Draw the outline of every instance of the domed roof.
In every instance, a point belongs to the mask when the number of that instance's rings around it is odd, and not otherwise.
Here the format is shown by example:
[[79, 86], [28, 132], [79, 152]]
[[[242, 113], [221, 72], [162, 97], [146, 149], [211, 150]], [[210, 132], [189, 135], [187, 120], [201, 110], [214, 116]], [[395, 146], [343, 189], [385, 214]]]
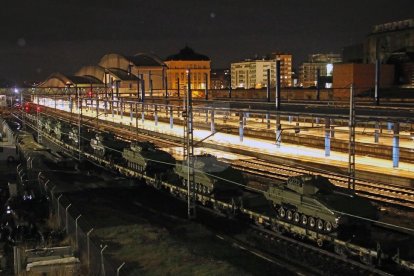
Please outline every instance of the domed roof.
[[198, 60], [209, 61], [210, 59], [209, 57], [195, 52], [193, 49], [187, 46], [186, 47], [180, 50], [178, 54], [168, 56], [165, 61], [178, 60], [187, 61], [194, 60]]
[[164, 66], [163, 62], [156, 56], [151, 54], [145, 53], [138, 53], [137, 55], [125, 57], [137, 66]]

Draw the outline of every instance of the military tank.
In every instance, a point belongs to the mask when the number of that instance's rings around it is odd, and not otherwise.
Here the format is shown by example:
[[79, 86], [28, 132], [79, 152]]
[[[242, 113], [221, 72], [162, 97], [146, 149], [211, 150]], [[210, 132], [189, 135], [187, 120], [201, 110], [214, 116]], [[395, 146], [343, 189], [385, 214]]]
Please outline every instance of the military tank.
[[105, 150], [104, 140], [103, 136], [99, 134], [96, 134], [95, 138], [93, 138], [90, 140], [90, 144], [92, 148], [95, 155], [102, 158], [105, 156], [106, 148]]
[[63, 140], [64, 136], [66, 140], [66, 138], [68, 135], [69, 128], [70, 128], [68, 124], [64, 123], [60, 122], [62, 121], [57, 121], [53, 129], [54, 136], [59, 140]]
[[[229, 165], [218, 160], [215, 156], [208, 154], [194, 156], [195, 189], [198, 194], [210, 195], [216, 198], [225, 198], [240, 195], [242, 186], [245, 185], [245, 181], [241, 171], [234, 169]], [[176, 164], [174, 171], [182, 181], [182, 185], [186, 187], [186, 181], [188, 172], [187, 159]]]
[[53, 121], [49, 118], [44, 118], [43, 124], [43, 128], [46, 133], [51, 134], [53, 130]]
[[[90, 152], [91, 150], [90, 143], [88, 143], [94, 136], [95, 138], [95, 133], [91, 131], [87, 128], [82, 126], [81, 131], [81, 145], [84, 150]], [[69, 131], [67, 136], [69, 143], [73, 146], [78, 147], [79, 145], [79, 126], [74, 125], [71, 127], [68, 126]]]
[[39, 116], [38, 125], [39, 130], [43, 130], [45, 122], [45, 118], [43, 116]]
[[72, 145], [77, 146], [79, 142], [79, 131], [77, 127], [71, 127], [73, 128], [69, 131], [68, 138], [69, 140]]
[[124, 148], [123, 151], [122, 156], [127, 162], [128, 167], [133, 170], [147, 175], [152, 177], [156, 175], [161, 177], [161, 175], [171, 171], [175, 163], [175, 159], [169, 153], [156, 148], [154, 144], [150, 142], [133, 142], [130, 144], [130, 148]]
[[304, 227], [314, 229], [319, 232], [323, 232], [327, 233], [336, 231], [339, 226], [343, 225], [345, 226], [357, 221], [356, 218], [362, 217], [372, 220], [378, 219], [378, 210], [367, 200], [346, 189], [334, 186], [326, 177], [318, 175], [301, 175], [288, 178], [288, 180], [280, 186], [272, 185], [264, 194], [267, 199], [272, 203], [277, 213], [278, 218], [298, 224]]
[[124, 148], [128, 146], [128, 142], [122, 140], [110, 133], [96, 133], [94, 138], [90, 138], [90, 145], [93, 151], [94, 155], [99, 156], [97, 157], [103, 158], [109, 161], [113, 161], [121, 159], [121, 154]]

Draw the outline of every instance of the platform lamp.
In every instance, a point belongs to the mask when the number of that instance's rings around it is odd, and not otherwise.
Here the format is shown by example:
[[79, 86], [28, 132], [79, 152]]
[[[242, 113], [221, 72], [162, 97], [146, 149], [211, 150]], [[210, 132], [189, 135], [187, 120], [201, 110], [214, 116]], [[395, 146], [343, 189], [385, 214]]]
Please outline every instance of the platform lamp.
[[69, 107], [71, 114], [72, 117], [73, 102], [72, 104], [72, 96], [70, 92], [71, 83], [69, 81], [65, 83], [65, 86], [68, 93], [67, 93], [68, 95]]

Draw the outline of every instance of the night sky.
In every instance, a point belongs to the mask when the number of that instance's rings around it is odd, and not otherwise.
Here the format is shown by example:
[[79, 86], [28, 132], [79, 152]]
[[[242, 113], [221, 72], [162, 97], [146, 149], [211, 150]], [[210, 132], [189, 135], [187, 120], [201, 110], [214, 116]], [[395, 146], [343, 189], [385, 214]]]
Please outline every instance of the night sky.
[[341, 52], [342, 47], [359, 42], [370, 32], [372, 25], [398, 20], [413, 18], [414, 0], [282, 0], [263, 1], [259, 0], [178, 0], [172, 1], [150, 0], [119, 0], [115, 1], [97, 0], [8, 0], [2, 2], [0, 9], [0, 78], [19, 81], [28, 80], [43, 80], [53, 72], [71, 74], [84, 65], [97, 64], [104, 54], [113, 52], [128, 55], [132, 55], [139, 52], [152, 52], [163, 58], [177, 52], [187, 44], [198, 52], [211, 56], [213, 69], [229, 67], [230, 62], [275, 51], [292, 52], [295, 67], [305, 60], [308, 54], [320, 52]]

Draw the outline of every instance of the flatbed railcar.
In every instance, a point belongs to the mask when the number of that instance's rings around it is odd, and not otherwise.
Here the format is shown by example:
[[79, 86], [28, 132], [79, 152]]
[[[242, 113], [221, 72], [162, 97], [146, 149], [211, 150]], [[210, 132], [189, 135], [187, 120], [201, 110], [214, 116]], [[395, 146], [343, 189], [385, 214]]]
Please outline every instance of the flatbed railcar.
[[[291, 221], [281, 220], [270, 203], [268, 208], [257, 208], [244, 202], [242, 197], [219, 199], [207, 193], [196, 192], [195, 195], [197, 202], [202, 205], [213, 207], [212, 210], [233, 216], [237, 215], [265, 228], [269, 228], [276, 232], [283, 233], [314, 242], [319, 246], [331, 247], [334, 252], [342, 256], [354, 256], [360, 258], [361, 262], [372, 265], [390, 262], [396, 264], [400, 267], [411, 270], [414, 269], [414, 256], [406, 248], [412, 244], [413, 238], [412, 234], [403, 237], [397, 241], [393, 246], [393, 241], [381, 240], [376, 240], [376, 235], [366, 236], [360, 236], [356, 235], [353, 239], [344, 239], [336, 232], [322, 232]], [[167, 191], [173, 195], [182, 198], [187, 198], [187, 188], [180, 183], [154, 176], [147, 175], [141, 171], [135, 170], [126, 166], [122, 162], [118, 163], [106, 160], [101, 157], [91, 153], [81, 152], [83, 158], [102, 164], [109, 168], [117, 171], [126, 176], [144, 179], [146, 183], [157, 188]], [[79, 149], [67, 144], [63, 144], [58, 140], [50, 135], [47, 135], [49, 139], [72, 151], [76, 151]], [[260, 196], [265, 196], [255, 193], [251, 197]]]

